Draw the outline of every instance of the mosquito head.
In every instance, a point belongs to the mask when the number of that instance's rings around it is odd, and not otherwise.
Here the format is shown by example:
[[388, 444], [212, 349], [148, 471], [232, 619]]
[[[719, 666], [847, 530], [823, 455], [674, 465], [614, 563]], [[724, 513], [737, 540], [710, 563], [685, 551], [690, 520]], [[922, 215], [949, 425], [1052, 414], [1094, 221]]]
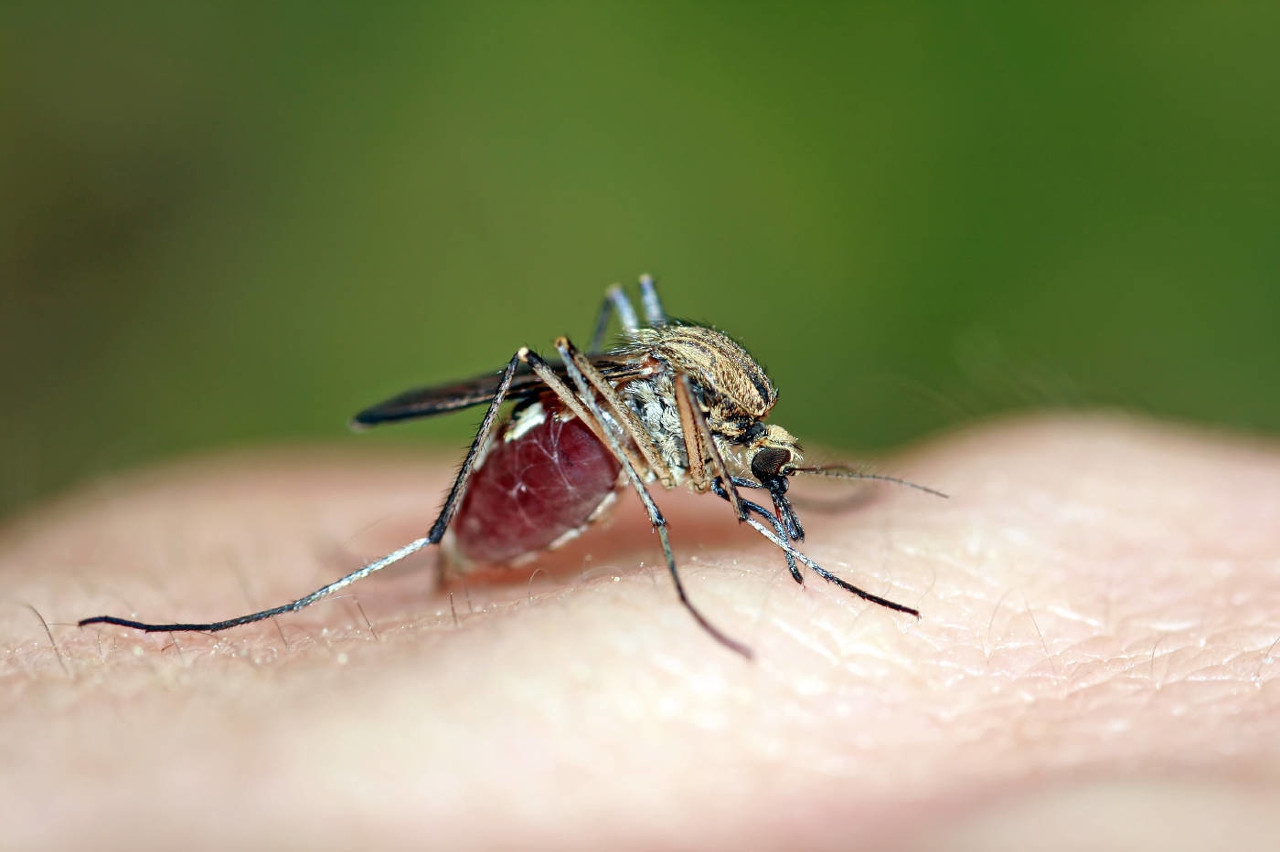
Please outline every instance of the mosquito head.
[[775, 425], [765, 425], [757, 422], [747, 431], [754, 434], [754, 448], [750, 464], [752, 475], [769, 492], [778, 518], [783, 524], [789, 537], [795, 541], [804, 541], [804, 530], [786, 494], [789, 486], [788, 477], [794, 472], [796, 463], [800, 460], [799, 446], [797, 440], [783, 428]]
[[747, 429], [746, 435], [750, 441], [750, 467], [752, 475], [771, 496], [776, 514], [792, 540], [804, 541], [803, 528], [787, 496], [790, 478], [797, 475], [814, 475], [847, 480], [869, 480], [894, 483], [946, 499], [948, 495], [935, 489], [895, 477], [855, 470], [841, 465], [802, 466], [798, 441], [782, 428], [757, 422]]

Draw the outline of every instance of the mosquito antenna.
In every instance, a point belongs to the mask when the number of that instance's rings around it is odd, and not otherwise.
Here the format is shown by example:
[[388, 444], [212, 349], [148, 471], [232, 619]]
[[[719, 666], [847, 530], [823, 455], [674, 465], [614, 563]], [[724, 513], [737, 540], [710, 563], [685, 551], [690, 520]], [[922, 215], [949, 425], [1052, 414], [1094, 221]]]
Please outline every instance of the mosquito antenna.
[[908, 487], [945, 499], [949, 499], [949, 495], [938, 490], [903, 479], [891, 476], [862, 472], [844, 466], [835, 465], [831, 466], [795, 467], [788, 468], [787, 473], [806, 473], [840, 479], [884, 481]]

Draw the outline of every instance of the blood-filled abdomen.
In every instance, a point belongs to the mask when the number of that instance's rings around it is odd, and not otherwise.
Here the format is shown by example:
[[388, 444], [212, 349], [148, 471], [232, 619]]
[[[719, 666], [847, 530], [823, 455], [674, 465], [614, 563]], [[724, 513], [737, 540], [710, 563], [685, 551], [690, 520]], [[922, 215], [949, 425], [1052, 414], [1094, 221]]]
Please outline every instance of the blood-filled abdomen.
[[563, 420], [536, 405], [521, 412], [495, 436], [480, 468], [474, 472], [453, 525], [454, 547], [464, 562], [505, 563], [550, 547], [570, 533], [582, 529], [615, 489], [621, 467], [608, 448], [577, 418]]

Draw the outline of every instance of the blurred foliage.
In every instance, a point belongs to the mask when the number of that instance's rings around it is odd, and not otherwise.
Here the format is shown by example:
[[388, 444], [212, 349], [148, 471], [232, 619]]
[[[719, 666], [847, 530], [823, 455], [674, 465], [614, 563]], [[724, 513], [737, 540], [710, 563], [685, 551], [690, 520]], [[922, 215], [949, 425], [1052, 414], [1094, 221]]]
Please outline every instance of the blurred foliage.
[[0, 512], [99, 472], [203, 448], [305, 437], [360, 443], [429, 439], [454, 450], [466, 441], [479, 413], [347, 437], [344, 422], [353, 411], [403, 387], [498, 369], [521, 343], [546, 348], [559, 332], [586, 340], [605, 286], [653, 271], [674, 314], [726, 328], [766, 363], [783, 394], [774, 418], [812, 443], [867, 452], [995, 412], [1021, 408], [1115, 406], [1263, 431], [1280, 430], [1280, 317], [1278, 4], [1216, 3], [1038, 4], [488, 2], [420, 4], [5, 4], [0, 14], [0, 442]]

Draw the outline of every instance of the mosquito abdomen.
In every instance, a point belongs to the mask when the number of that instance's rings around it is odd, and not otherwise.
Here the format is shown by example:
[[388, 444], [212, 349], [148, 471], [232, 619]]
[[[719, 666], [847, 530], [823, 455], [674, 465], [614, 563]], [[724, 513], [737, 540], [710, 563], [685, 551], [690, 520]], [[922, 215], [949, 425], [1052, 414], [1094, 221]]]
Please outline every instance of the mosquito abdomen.
[[[563, 419], [537, 410], [505, 426], [501, 435], [496, 436], [480, 468], [475, 472], [453, 524], [454, 546], [465, 562], [503, 564], [554, 546], [572, 532], [583, 529], [617, 486], [621, 465], [588, 427], [576, 418]], [[529, 416], [539, 418], [530, 425]]]

